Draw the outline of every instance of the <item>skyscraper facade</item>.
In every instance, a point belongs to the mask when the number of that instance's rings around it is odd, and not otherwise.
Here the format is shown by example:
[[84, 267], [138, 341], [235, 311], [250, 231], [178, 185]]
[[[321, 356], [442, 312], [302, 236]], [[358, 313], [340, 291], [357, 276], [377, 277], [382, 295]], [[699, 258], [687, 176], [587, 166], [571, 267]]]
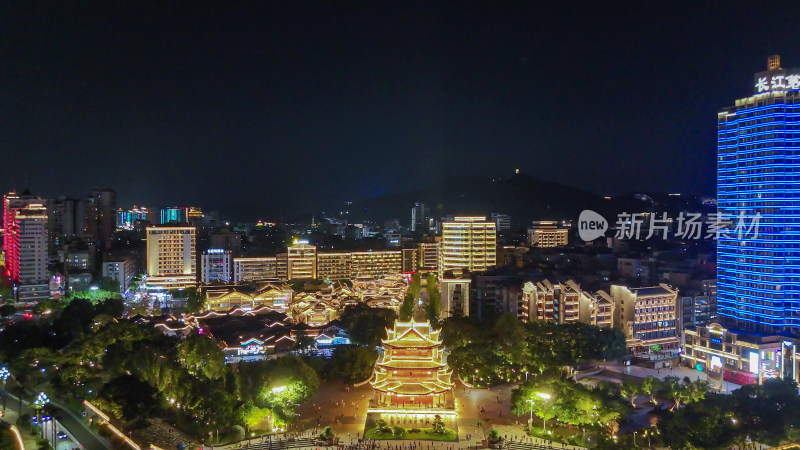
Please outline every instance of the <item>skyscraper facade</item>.
[[[782, 69], [779, 56], [770, 56], [767, 70], [754, 76], [754, 95], [734, 101], [734, 106], [722, 109], [718, 114], [718, 213], [733, 221], [729, 233], [721, 233], [718, 242], [718, 313], [732, 326], [740, 330], [764, 333], [800, 333], [800, 69]], [[735, 227], [741, 223], [740, 214], [747, 218], [747, 233], [738, 232]], [[752, 228], [753, 221], [758, 223], [757, 231]]]
[[176, 289], [192, 287], [196, 285], [196, 231], [195, 227], [177, 226], [147, 227], [147, 289]]
[[488, 221], [483, 217], [456, 216], [453, 221], [443, 222], [442, 238], [439, 255], [439, 274], [441, 279], [445, 271], [453, 269], [467, 269], [471, 271], [483, 271], [496, 265], [496, 223]]

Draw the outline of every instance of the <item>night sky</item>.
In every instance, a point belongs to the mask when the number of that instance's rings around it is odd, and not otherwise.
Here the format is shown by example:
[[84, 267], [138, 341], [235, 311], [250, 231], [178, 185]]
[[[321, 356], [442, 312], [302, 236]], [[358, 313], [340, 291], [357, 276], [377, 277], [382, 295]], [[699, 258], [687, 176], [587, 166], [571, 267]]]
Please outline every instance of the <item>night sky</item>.
[[542, 180], [557, 181], [601, 194], [644, 191], [715, 192], [716, 111], [752, 93], [752, 74], [765, 69], [767, 54], [781, 53], [784, 67], [800, 66], [800, 2], [498, 2], [311, 2], [293, 1], [237, 2], [98, 2], [93, 5], [17, 1], [2, 3], [0, 13], [0, 189], [29, 187], [43, 196], [84, 195], [96, 184], [117, 189], [119, 206], [182, 204], [264, 217], [434, 184], [451, 175], [509, 175], [515, 167]]

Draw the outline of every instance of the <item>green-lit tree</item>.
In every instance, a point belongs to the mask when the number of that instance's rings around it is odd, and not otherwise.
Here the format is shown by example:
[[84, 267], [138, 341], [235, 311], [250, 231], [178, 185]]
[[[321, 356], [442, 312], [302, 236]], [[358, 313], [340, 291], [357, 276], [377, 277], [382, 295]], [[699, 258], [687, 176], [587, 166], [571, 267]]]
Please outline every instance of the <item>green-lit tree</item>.
[[639, 385], [633, 382], [623, 381], [620, 386], [620, 395], [624, 398], [629, 400], [631, 406], [635, 406], [635, 402], [636, 398], [640, 391]]
[[653, 376], [648, 376], [641, 381], [640, 388], [641, 392], [646, 395], [650, 397], [651, 403], [656, 404], [656, 400], [655, 396], [659, 389], [660, 381], [659, 379]]
[[438, 280], [436, 274], [430, 273], [427, 279], [426, 289], [428, 297], [428, 301], [425, 308], [427, 319], [434, 325], [438, 323], [441, 311], [441, 294], [438, 285]]
[[416, 309], [416, 298], [413, 293], [409, 291], [405, 296], [402, 304], [399, 311], [399, 319], [402, 321], [409, 321], [413, 316]]

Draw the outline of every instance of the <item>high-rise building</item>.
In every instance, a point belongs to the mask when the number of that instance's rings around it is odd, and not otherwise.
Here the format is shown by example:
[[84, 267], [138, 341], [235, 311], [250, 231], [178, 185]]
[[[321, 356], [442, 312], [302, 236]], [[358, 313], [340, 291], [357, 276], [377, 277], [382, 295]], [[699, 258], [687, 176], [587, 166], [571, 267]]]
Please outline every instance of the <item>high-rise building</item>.
[[425, 273], [438, 271], [439, 255], [439, 242], [430, 242], [428, 243], [422, 243], [418, 244], [418, 249], [417, 253], [418, 259], [418, 271]]
[[442, 222], [443, 231], [439, 257], [439, 269], [440, 278], [445, 271], [455, 269], [467, 269], [471, 271], [484, 271], [496, 265], [496, 223], [488, 222], [485, 217], [463, 216], [456, 216], [453, 221]]
[[[32, 203], [42, 204], [44, 200], [31, 194], [30, 191], [26, 191], [21, 194], [12, 191], [3, 196], [3, 225], [4, 229], [3, 250], [7, 257], [12, 252], [11, 245], [11, 238], [14, 225], [14, 217], [16, 210], [20, 209]], [[7, 266], [7, 271], [6, 276], [11, 277], [10, 272]]]
[[422, 232], [427, 231], [424, 229], [426, 224], [425, 220], [427, 216], [427, 211], [424, 203], [416, 202], [412, 208], [411, 213], [411, 232]]
[[47, 300], [50, 294], [49, 290], [47, 265], [48, 259], [48, 234], [47, 227], [48, 219], [46, 206], [42, 203], [28, 203], [24, 207], [13, 209], [11, 221], [7, 227], [7, 233], [6, 238], [9, 244], [9, 251], [6, 255], [6, 268], [12, 280], [18, 284], [17, 300], [21, 302], [33, 302]]
[[300, 279], [317, 279], [317, 270], [316, 247], [308, 244], [302, 241], [288, 247], [286, 259], [287, 263], [287, 276], [289, 280]]
[[752, 231], [723, 233], [718, 238], [718, 312], [729, 325], [740, 330], [762, 333], [787, 332], [800, 336], [800, 159], [800, 130], [796, 125], [800, 119], [800, 69], [782, 69], [779, 56], [769, 56], [768, 70], [754, 75], [754, 95], [736, 100], [733, 106], [722, 109], [718, 114], [718, 214], [733, 221], [731, 228], [738, 226], [742, 214], [747, 228], [758, 218], [757, 233]]
[[527, 231], [528, 241], [528, 245], [532, 247], [539, 247], [543, 248], [564, 246], [568, 244], [568, 237], [569, 229], [561, 226], [558, 221], [534, 221]]
[[196, 244], [196, 228], [186, 226], [159, 226], [146, 228], [147, 243], [147, 289], [175, 289], [186, 288], [195, 286], [197, 277], [195, 248]]
[[13, 217], [9, 231], [11, 253], [7, 255], [6, 263], [11, 275], [11, 279], [22, 284], [37, 283], [46, 283], [48, 278], [47, 265], [47, 210], [43, 204], [35, 203], [29, 203], [23, 207], [14, 210]]
[[128, 254], [124, 256], [112, 256], [105, 259], [102, 264], [102, 277], [109, 278], [117, 281], [120, 286], [120, 292], [124, 293], [132, 287], [133, 280], [136, 274], [136, 262], [134, 258]]
[[114, 190], [106, 188], [95, 188], [92, 195], [95, 208], [95, 218], [97, 225], [97, 234], [102, 246], [107, 249], [111, 249], [111, 240], [116, 227], [116, 194]]
[[511, 218], [509, 215], [500, 213], [491, 213], [491, 219], [496, 225], [496, 229], [498, 232], [510, 230], [511, 228]]
[[137, 221], [140, 222], [148, 222], [152, 225], [155, 224], [154, 215], [152, 209], [145, 207], [138, 207], [134, 205], [130, 210], [117, 209], [116, 225], [118, 229], [133, 230]]
[[231, 280], [232, 268], [232, 253], [228, 250], [210, 248], [203, 252], [201, 259], [201, 280], [204, 284], [216, 281], [228, 282]]
[[165, 225], [169, 224], [172, 225], [179, 225], [188, 224], [188, 220], [187, 207], [182, 207], [175, 206], [169, 207], [161, 208], [160, 213], [160, 224]]

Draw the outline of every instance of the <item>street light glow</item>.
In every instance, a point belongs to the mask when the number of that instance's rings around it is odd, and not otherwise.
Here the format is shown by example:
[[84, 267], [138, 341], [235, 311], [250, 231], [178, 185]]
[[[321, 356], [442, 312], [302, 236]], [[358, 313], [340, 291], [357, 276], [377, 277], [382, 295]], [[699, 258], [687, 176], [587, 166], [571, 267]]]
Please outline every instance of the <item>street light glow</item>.
[[537, 392], [536, 395], [546, 400], [551, 398], [550, 394], [544, 393]]
[[277, 393], [285, 391], [287, 388], [287, 386], [279, 386], [281, 387], [276, 387], [272, 389], [272, 393]]

